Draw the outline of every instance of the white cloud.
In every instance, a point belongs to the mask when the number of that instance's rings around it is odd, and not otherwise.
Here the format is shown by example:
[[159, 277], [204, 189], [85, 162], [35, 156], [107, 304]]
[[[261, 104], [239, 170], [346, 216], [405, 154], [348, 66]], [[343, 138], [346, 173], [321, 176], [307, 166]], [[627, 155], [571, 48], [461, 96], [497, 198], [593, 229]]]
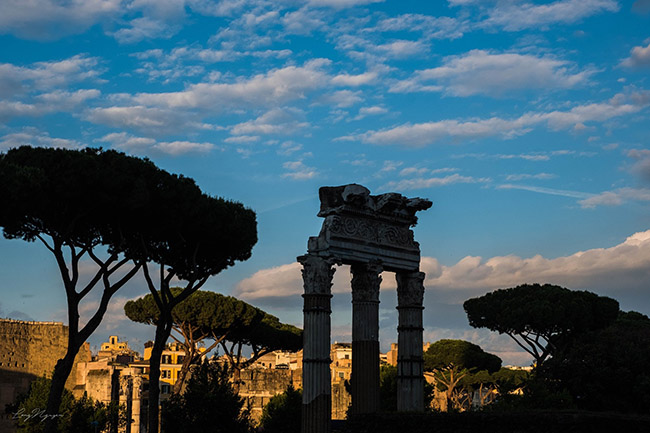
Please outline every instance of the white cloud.
[[36, 147], [47, 147], [73, 149], [78, 149], [84, 146], [76, 140], [50, 137], [48, 133], [40, 131], [34, 128], [24, 128], [21, 132], [11, 133], [0, 137], [0, 150], [5, 151], [9, 149], [25, 145]]
[[315, 59], [308, 62], [303, 67], [291, 66], [272, 70], [265, 74], [260, 74], [247, 79], [242, 79], [232, 83], [201, 83], [190, 85], [185, 91], [164, 93], [141, 93], [134, 96], [133, 100], [139, 105], [169, 108], [199, 108], [217, 112], [230, 108], [273, 106], [294, 100], [304, 98], [306, 93], [323, 87], [330, 80], [323, 68], [331, 62], [325, 59]]
[[157, 141], [154, 139], [146, 137], [137, 137], [123, 132], [121, 133], [111, 133], [97, 140], [111, 143], [113, 147], [130, 153], [141, 154], [162, 153], [174, 156], [177, 156], [189, 153], [205, 153], [217, 148], [211, 143], [202, 142], [202, 143], [186, 141]]
[[340, 74], [332, 78], [332, 83], [336, 85], [349, 86], [355, 87], [367, 84], [370, 84], [376, 81], [378, 74], [374, 72], [368, 72], [356, 75], [344, 74]]
[[621, 64], [627, 67], [646, 67], [650, 66], [650, 39], [645, 41], [649, 43], [646, 47], [641, 46], [637, 46], [632, 49], [630, 53], [630, 57], [623, 60]]
[[[646, 291], [650, 280], [650, 230], [633, 234], [623, 242], [610, 248], [596, 248], [557, 258], [546, 258], [539, 255], [528, 258], [522, 258], [514, 255], [493, 257], [485, 260], [480, 257], [468, 256], [449, 266], [441, 265], [436, 258], [422, 256], [421, 269], [425, 274], [426, 298], [435, 297], [437, 302], [460, 303], [472, 296], [478, 296], [491, 290], [535, 282], [556, 284], [574, 289], [607, 290], [613, 295], [612, 291], [641, 290]], [[256, 272], [236, 285], [235, 295], [250, 300], [299, 296], [303, 291], [300, 263], [292, 263]], [[332, 293], [349, 293], [349, 274], [346, 266], [337, 268], [334, 278]], [[390, 274], [383, 274], [382, 290], [394, 289], [397, 285]]]
[[631, 172], [641, 177], [646, 182], [650, 181], [650, 150], [646, 149], [633, 149], [627, 152], [627, 156], [631, 158], [635, 161], [631, 168]]
[[548, 173], [544, 173], [530, 174], [527, 173], [523, 174], [511, 174], [506, 176], [506, 181], [516, 181], [532, 179], [539, 180], [546, 180], [555, 178], [556, 176], [552, 174]]
[[353, 119], [356, 120], [360, 120], [368, 116], [373, 115], [378, 115], [387, 113], [388, 111], [385, 107], [379, 106], [371, 106], [369, 107], [360, 107], [358, 115]]
[[224, 142], [229, 143], [250, 143], [259, 141], [260, 137], [256, 136], [243, 135], [241, 136], [229, 137], [224, 140]]
[[592, 122], [600, 122], [640, 111], [650, 103], [648, 91], [627, 95], [618, 95], [605, 102], [579, 105], [567, 111], [535, 112], [527, 113], [515, 119], [504, 119], [496, 117], [466, 121], [452, 120], [445, 120], [414, 124], [406, 124], [377, 131], [370, 131], [354, 136], [341, 137], [340, 140], [360, 140], [364, 142], [375, 144], [398, 144], [409, 147], [418, 147], [427, 145], [445, 138], [464, 139], [473, 139], [494, 136], [501, 136], [506, 139], [526, 134], [533, 128], [541, 124], [545, 124], [552, 130], [568, 129], [577, 124]]
[[8, 63], [0, 63], [0, 96], [5, 97], [33, 90], [48, 90], [67, 85], [71, 83], [95, 78], [101, 73], [96, 68], [99, 59], [82, 55], [76, 55], [69, 58], [57, 61], [37, 62], [27, 66], [18, 66]]
[[405, 179], [397, 181], [392, 181], [379, 188], [383, 190], [391, 190], [404, 191], [418, 189], [423, 189], [442, 186], [459, 183], [486, 183], [492, 180], [488, 178], [477, 178], [469, 176], [463, 176], [456, 173], [443, 177], [422, 177], [411, 179]]
[[116, 106], [101, 108], [94, 108], [87, 110], [84, 116], [88, 121], [121, 129], [135, 130], [152, 134], [159, 135], [165, 133], [176, 133], [183, 130], [192, 129], [220, 129], [193, 121], [190, 115], [179, 110], [173, 110], [140, 106]]
[[360, 96], [362, 91], [339, 90], [323, 97], [324, 101], [335, 106], [340, 108], [347, 107], [351, 106], [360, 102], [364, 99]]
[[309, 122], [302, 122], [298, 119], [304, 116], [301, 111], [293, 109], [286, 109], [276, 108], [267, 112], [255, 119], [235, 125], [231, 129], [231, 134], [236, 135], [274, 134], [288, 135], [305, 128], [309, 126]]
[[125, 0], [68, 0], [63, 2], [56, 0], [3, 0], [0, 16], [0, 33], [10, 33], [22, 38], [42, 40], [55, 39], [63, 36], [82, 33], [94, 24], [108, 18], [116, 17], [123, 12]]
[[340, 9], [345, 8], [353, 7], [361, 5], [366, 5], [374, 3], [380, 3], [385, 1], [383, 0], [307, 0], [307, 4], [311, 6], [318, 6], [338, 8]]
[[154, 20], [147, 17], [135, 18], [129, 22], [130, 27], [120, 29], [112, 34], [119, 43], [127, 44], [134, 43], [147, 39], [154, 39], [158, 38], [169, 39], [181, 28], [177, 26], [171, 25], [163, 21]]
[[282, 143], [277, 153], [281, 155], [285, 155], [286, 156], [290, 155], [298, 151], [302, 150], [303, 147], [302, 144], [291, 142], [293, 141], [288, 141]]
[[536, 29], [545, 29], [548, 25], [559, 24], [570, 24], [602, 12], [617, 12], [620, 8], [616, 0], [559, 0], [548, 4], [537, 4], [526, 2], [499, 2], [489, 13], [489, 17], [480, 24], [484, 27], [500, 27], [507, 31], [518, 31], [531, 28]]
[[99, 97], [100, 91], [93, 89], [85, 89], [73, 92], [61, 91], [56, 91], [37, 95], [35, 103], [25, 103], [17, 101], [6, 101], [0, 100], [0, 120], [23, 116], [40, 116], [51, 113], [70, 110], [84, 103], [85, 101]]
[[631, 200], [634, 201], [650, 201], [650, 189], [646, 188], [631, 188], [621, 188], [611, 191], [606, 191], [596, 195], [584, 199], [578, 202], [584, 208], [594, 208], [598, 206], [619, 206]]
[[[589, 77], [594, 71], [571, 72], [572, 67], [569, 62], [546, 57], [537, 57], [533, 55], [512, 53], [496, 54], [481, 50], [473, 50], [463, 55], [447, 57], [441, 67], [417, 71], [412, 78], [392, 85], [391, 92], [435, 91], [444, 90], [448, 93], [457, 96], [468, 96], [479, 94], [494, 96], [501, 96], [510, 92], [534, 89], [547, 89], [570, 88], [586, 83]], [[426, 85], [430, 81], [435, 81], [438, 85]]]
[[437, 17], [419, 14], [403, 14], [384, 19], [378, 22], [374, 30], [385, 32], [405, 31], [412, 32], [422, 32], [425, 38], [430, 39], [454, 39], [462, 37], [464, 32], [469, 28], [465, 21], [449, 17]]
[[313, 178], [319, 174], [314, 167], [310, 167], [305, 165], [300, 159], [296, 161], [289, 161], [284, 163], [283, 167], [286, 171], [281, 177], [289, 178], [295, 180], [305, 180]]

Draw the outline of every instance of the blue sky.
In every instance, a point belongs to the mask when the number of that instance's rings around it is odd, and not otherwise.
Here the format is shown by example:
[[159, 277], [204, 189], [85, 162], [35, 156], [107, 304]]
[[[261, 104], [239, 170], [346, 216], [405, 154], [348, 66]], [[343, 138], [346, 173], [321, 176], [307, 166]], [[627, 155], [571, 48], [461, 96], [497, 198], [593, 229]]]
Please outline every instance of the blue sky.
[[[650, 313], [650, 120], [650, 1], [580, 0], [537, 1], [517, 0], [450, 0], [446, 2], [359, 0], [1, 0], [0, 9], [0, 152], [19, 145], [68, 147], [99, 146], [149, 158], [164, 169], [194, 178], [205, 192], [243, 202], [258, 213], [259, 241], [250, 259], [209, 280], [207, 289], [236, 295], [292, 323], [302, 325], [300, 269], [294, 258], [306, 251], [307, 237], [319, 234], [318, 187], [360, 182], [376, 194], [392, 191], [432, 199], [434, 207], [421, 214], [415, 232], [422, 249], [422, 270], [426, 272], [425, 340], [464, 337], [501, 356], [508, 363], [526, 364], [528, 360], [509, 339], [469, 327], [461, 305], [466, 298], [526, 282], [549, 282], [576, 289], [587, 289], [619, 299], [623, 309]], [[2, 239], [0, 243], [1, 318], [66, 321], [64, 294], [53, 260], [43, 246]], [[113, 333], [129, 340], [136, 349], [153, 336], [153, 328], [128, 323], [121, 310], [125, 301], [146, 293], [143, 283], [136, 280], [117, 294], [103, 324], [90, 341], [95, 346]], [[332, 340], [350, 341], [349, 271], [343, 267], [336, 272]], [[381, 338], [384, 351], [396, 337], [395, 282], [387, 273], [382, 284]], [[95, 302], [91, 298], [83, 311], [91, 311]]]

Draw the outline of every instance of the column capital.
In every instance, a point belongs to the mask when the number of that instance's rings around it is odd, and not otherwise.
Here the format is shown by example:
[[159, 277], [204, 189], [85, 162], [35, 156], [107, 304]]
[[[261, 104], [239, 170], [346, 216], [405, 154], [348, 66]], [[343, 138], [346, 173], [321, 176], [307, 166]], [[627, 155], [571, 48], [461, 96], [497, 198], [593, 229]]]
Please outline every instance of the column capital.
[[421, 272], [415, 272], [409, 273], [401, 272], [396, 274], [398, 302], [398, 308], [403, 307], [413, 307], [422, 308], [424, 293], [424, 283], [425, 273]]
[[297, 260], [303, 265], [302, 274], [304, 291], [305, 295], [331, 295], [332, 280], [335, 270], [333, 266], [337, 264], [337, 260], [329, 258], [325, 258], [309, 254], [297, 257]]
[[382, 265], [380, 261], [373, 261], [366, 264], [353, 264], [351, 267], [352, 280], [351, 278], [352, 298], [352, 302], [366, 302], [379, 303], [379, 292], [382, 279], [380, 275], [383, 270]]

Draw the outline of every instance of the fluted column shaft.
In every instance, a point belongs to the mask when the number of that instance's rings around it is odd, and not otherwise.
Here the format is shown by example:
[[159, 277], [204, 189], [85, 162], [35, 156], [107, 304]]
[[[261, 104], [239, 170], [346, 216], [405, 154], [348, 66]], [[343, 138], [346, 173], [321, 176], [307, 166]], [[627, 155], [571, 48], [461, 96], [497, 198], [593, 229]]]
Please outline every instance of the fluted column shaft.
[[304, 287], [304, 315], [303, 354], [302, 433], [331, 433], [331, 394], [330, 361], [331, 305], [331, 293], [332, 279], [334, 272], [333, 261], [310, 255], [306, 255], [298, 258], [303, 267], [302, 271]]
[[421, 272], [396, 273], [398, 302], [398, 346], [397, 407], [398, 411], [424, 411], [423, 395], [424, 389], [423, 362], [423, 333], [422, 318], [424, 287], [423, 283], [425, 274]]
[[378, 263], [351, 265], [352, 281], [353, 324], [352, 329], [352, 374], [351, 378], [352, 398], [352, 413], [357, 414], [378, 412], [380, 407], [379, 394], [379, 319], [378, 315], [381, 265]]

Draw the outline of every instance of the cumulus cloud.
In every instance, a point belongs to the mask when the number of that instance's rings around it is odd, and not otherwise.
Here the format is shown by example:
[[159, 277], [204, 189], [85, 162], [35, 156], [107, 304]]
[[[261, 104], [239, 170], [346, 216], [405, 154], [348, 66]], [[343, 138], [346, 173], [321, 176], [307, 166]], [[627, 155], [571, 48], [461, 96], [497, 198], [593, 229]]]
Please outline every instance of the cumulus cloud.
[[[546, 258], [540, 255], [524, 258], [512, 255], [487, 258], [468, 256], [449, 266], [443, 265], [434, 257], [421, 257], [421, 270], [426, 273], [425, 286], [429, 297], [435, 298], [439, 302], [459, 304], [470, 297], [479, 295], [498, 288], [511, 287], [519, 284], [536, 282], [556, 284], [575, 289], [589, 289], [605, 291], [615, 296], [617, 291], [646, 291], [650, 280], [650, 230], [631, 235], [621, 243], [612, 247], [592, 249], [557, 258]], [[261, 300], [265, 298], [282, 298], [299, 296], [303, 291], [300, 263], [292, 263], [268, 269], [261, 270], [237, 284], [235, 295], [248, 300]], [[347, 266], [337, 268], [332, 289], [333, 293], [349, 293], [349, 274]], [[396, 284], [391, 274], [383, 274], [382, 289], [395, 289]]]
[[307, 0], [307, 4], [311, 6], [317, 6], [330, 7], [339, 9], [353, 7], [361, 5], [366, 5], [374, 3], [380, 3], [385, 1], [383, 0]]
[[631, 172], [641, 177], [645, 182], [650, 182], [650, 150], [646, 149], [633, 149], [627, 152], [627, 156], [633, 159], [634, 162], [631, 168]]
[[170, 109], [194, 109], [198, 108], [215, 112], [220, 112], [229, 108], [242, 108], [266, 106], [274, 106], [290, 101], [304, 98], [306, 93], [323, 87], [330, 80], [324, 69], [331, 61], [324, 59], [316, 59], [308, 62], [303, 66], [289, 66], [274, 70], [232, 83], [199, 83], [190, 85], [186, 90], [178, 92], [160, 93], [141, 93], [133, 96], [133, 101], [138, 105]]
[[317, 170], [313, 167], [310, 167], [304, 164], [302, 160], [298, 160], [296, 161], [288, 161], [283, 164], [283, 168], [287, 171], [281, 177], [297, 180], [307, 180], [316, 177], [318, 174]]
[[3, 0], [2, 12], [0, 16], [0, 33], [12, 34], [22, 38], [41, 40], [50, 40], [68, 35], [82, 33], [94, 24], [106, 19], [118, 16], [123, 12], [125, 0], [69, 0], [64, 2], [56, 0]]
[[356, 104], [362, 101], [361, 93], [360, 91], [340, 90], [324, 96], [322, 99], [327, 103], [341, 108], [348, 107]]
[[569, 24], [577, 22], [585, 18], [604, 12], [617, 12], [620, 7], [616, 0], [560, 0], [547, 4], [538, 4], [527, 2], [498, 2], [496, 6], [488, 12], [489, 16], [479, 26], [484, 27], [498, 27], [508, 31], [519, 31], [527, 29], [544, 29], [553, 24]]
[[637, 46], [632, 49], [630, 53], [630, 57], [624, 59], [621, 63], [622, 66], [637, 68], [650, 66], [650, 39], [647, 39], [645, 42], [649, 44], [646, 46]]
[[5, 151], [9, 149], [19, 147], [25, 145], [35, 147], [47, 147], [73, 149], [78, 149], [84, 146], [76, 140], [52, 137], [46, 132], [40, 131], [35, 128], [24, 128], [21, 132], [11, 133], [0, 137], [0, 150]]
[[189, 153], [206, 153], [216, 148], [215, 144], [204, 142], [176, 141], [157, 141], [154, 139], [146, 137], [137, 137], [123, 132], [121, 133], [112, 133], [104, 136], [97, 141], [99, 141], [111, 143], [113, 147], [131, 153], [140, 154], [163, 153], [173, 156], [177, 156]]
[[129, 22], [130, 27], [123, 28], [116, 31], [111, 35], [120, 43], [126, 44], [135, 43], [147, 39], [155, 39], [159, 38], [168, 39], [180, 30], [179, 26], [170, 25], [164, 21], [154, 20], [147, 17], [135, 18]]
[[370, 131], [357, 135], [340, 137], [339, 140], [359, 140], [363, 142], [382, 145], [393, 144], [398, 144], [410, 147], [421, 147], [446, 138], [461, 139], [474, 139], [495, 136], [500, 136], [507, 139], [526, 134], [534, 128], [542, 124], [553, 130], [567, 129], [579, 124], [605, 121], [613, 118], [635, 113], [647, 107], [650, 101], [648, 92], [640, 92], [628, 95], [619, 94], [605, 102], [579, 105], [567, 111], [531, 112], [514, 119], [505, 119], [497, 117], [463, 121], [453, 119], [413, 124], [408, 123], [403, 125], [376, 131]]
[[[437, 91], [443, 90], [447, 93], [457, 96], [469, 96], [479, 94], [494, 96], [502, 96], [510, 92], [534, 89], [547, 89], [570, 88], [586, 83], [593, 71], [572, 72], [573, 67], [569, 62], [557, 59], [526, 54], [510, 53], [497, 54], [482, 50], [473, 50], [463, 55], [446, 57], [441, 67], [417, 71], [412, 78], [394, 84], [390, 90], [394, 92]], [[426, 84], [433, 80], [437, 85]]]
[[97, 69], [98, 59], [81, 55], [76, 55], [69, 58], [57, 61], [37, 62], [27, 66], [18, 66], [8, 63], [0, 63], [0, 96], [6, 97], [32, 90], [49, 90], [67, 85], [74, 82], [97, 78], [101, 71]]
[[366, 72], [366, 73], [355, 75], [345, 74], [341, 74], [337, 75], [332, 78], [332, 83], [336, 85], [356, 87], [361, 85], [370, 84], [376, 81], [378, 74], [374, 72]]
[[255, 119], [235, 125], [231, 128], [231, 134], [236, 135], [263, 135], [274, 134], [287, 135], [292, 134], [301, 129], [308, 127], [309, 123], [300, 120], [305, 115], [301, 111], [288, 108], [284, 109], [280, 108], [276, 108], [267, 112]]
[[386, 18], [379, 21], [373, 30], [384, 32], [406, 31], [411, 32], [421, 32], [426, 39], [454, 39], [462, 37], [464, 32], [468, 30], [469, 27], [466, 21], [450, 17], [438, 17], [420, 14], [402, 14], [394, 17]]
[[219, 128], [193, 121], [190, 113], [177, 110], [149, 107], [138, 105], [133, 106], [122, 106], [100, 107], [89, 109], [84, 114], [85, 119], [93, 123], [105, 125], [120, 129], [135, 130], [146, 133], [157, 135], [168, 133], [175, 133], [189, 129], [217, 129]]

